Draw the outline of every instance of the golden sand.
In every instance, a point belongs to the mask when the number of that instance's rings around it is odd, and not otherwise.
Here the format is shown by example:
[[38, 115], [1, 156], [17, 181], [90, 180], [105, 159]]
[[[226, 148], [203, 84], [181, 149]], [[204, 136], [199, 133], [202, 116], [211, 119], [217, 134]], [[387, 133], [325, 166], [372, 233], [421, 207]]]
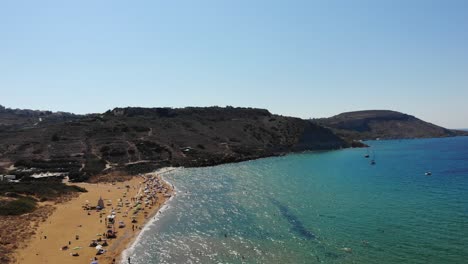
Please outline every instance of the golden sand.
[[[126, 218], [123, 212], [130, 209], [124, 206], [119, 214], [117, 208], [118, 199], [130, 199], [137, 194], [144, 181], [143, 177], [135, 177], [128, 181], [113, 184], [107, 183], [92, 184], [86, 183], [75, 184], [85, 188], [89, 191], [81, 194], [76, 198], [64, 203], [56, 205], [56, 209], [48, 219], [37, 228], [35, 236], [25, 243], [24, 247], [18, 250], [15, 255], [17, 264], [26, 264], [59, 263], [64, 264], [73, 263], [90, 263], [93, 258], [97, 257], [99, 264], [112, 263], [114, 258], [118, 264], [120, 254], [138, 234], [143, 227], [147, 219], [151, 218], [168, 198], [161, 193], [157, 194], [157, 202], [151, 206], [144, 207], [136, 216], [137, 223], [131, 223], [131, 211]], [[105, 219], [113, 206], [116, 212], [116, 223], [123, 220], [126, 226], [122, 228], [115, 227], [117, 238], [107, 240], [109, 245], [103, 248], [108, 251], [101, 255], [96, 255], [97, 250], [89, 245], [92, 241], [104, 236], [97, 236], [106, 232]], [[113, 203], [102, 210], [104, 214], [100, 218], [100, 213], [95, 210], [88, 211], [82, 208], [87, 202], [94, 207], [101, 196], [107, 205], [109, 200]], [[69, 246], [68, 250], [60, 250], [64, 246]], [[167, 188], [172, 192], [172, 188], [164, 183]], [[72, 256], [71, 253], [78, 253], [80, 256]], [[132, 224], [136, 227], [133, 232]], [[126, 188], [128, 184], [130, 188]]]

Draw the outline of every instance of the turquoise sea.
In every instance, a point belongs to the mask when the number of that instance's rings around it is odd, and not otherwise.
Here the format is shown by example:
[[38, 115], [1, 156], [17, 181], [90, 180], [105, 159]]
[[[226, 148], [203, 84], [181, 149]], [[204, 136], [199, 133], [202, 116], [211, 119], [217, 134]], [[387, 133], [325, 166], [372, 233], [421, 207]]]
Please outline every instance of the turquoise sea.
[[[439, 263], [468, 263], [468, 136], [454, 138], [380, 141], [367, 141], [375, 155], [376, 165], [370, 165], [370, 159], [364, 158], [365, 149], [349, 149], [334, 151], [304, 153], [212, 167], [178, 170], [166, 175], [166, 179], [175, 186], [178, 192], [155, 221], [148, 225], [135, 244], [125, 254], [134, 264], [159, 263]], [[426, 176], [425, 171], [432, 171], [432, 176]]]

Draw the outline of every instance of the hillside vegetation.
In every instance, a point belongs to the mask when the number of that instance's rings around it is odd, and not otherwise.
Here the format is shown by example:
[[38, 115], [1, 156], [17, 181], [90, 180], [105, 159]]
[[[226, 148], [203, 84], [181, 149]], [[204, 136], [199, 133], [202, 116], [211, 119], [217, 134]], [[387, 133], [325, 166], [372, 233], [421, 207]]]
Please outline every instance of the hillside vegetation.
[[190, 107], [181, 109], [163, 108], [117, 108], [102, 114], [70, 117], [61, 121], [32, 123], [28, 121], [22, 125], [18, 122], [13, 125], [0, 128], [0, 161], [4, 166], [15, 164], [15, 170], [9, 172], [25, 178], [34, 173], [47, 172], [59, 172], [68, 173], [71, 179], [76, 181], [87, 180], [90, 176], [117, 171], [133, 174], [150, 171], [163, 166], [206, 166], [229, 162], [234, 162], [306, 150], [333, 149], [351, 146], [347, 142], [336, 135], [329, 129], [302, 119], [275, 115], [266, 110], [249, 108], [217, 107], [196, 108]]
[[393, 111], [383, 110], [360, 111], [344, 113], [328, 118], [309, 120], [275, 115], [264, 109], [223, 107], [151, 108], [130, 107], [113, 109], [101, 114], [79, 115], [41, 111], [10, 109], [0, 107], [0, 172], [15, 175], [25, 181], [38, 181], [29, 177], [35, 174], [52, 172], [70, 176], [71, 181], [84, 181], [95, 175], [106, 174], [110, 175], [143, 173], [167, 166], [207, 166], [231, 162], [235, 162], [301, 151], [333, 149], [363, 146], [357, 140], [382, 138], [381, 139], [439, 137], [466, 135], [466, 132], [450, 130], [421, 120], [413, 116]]
[[5, 108], [4, 106], [0, 105], [0, 129], [5, 130], [10, 130], [23, 129], [33, 127], [39, 124], [39, 123], [46, 124], [56, 123], [79, 119], [82, 116], [64, 112], [54, 112], [48, 111], [16, 109]]

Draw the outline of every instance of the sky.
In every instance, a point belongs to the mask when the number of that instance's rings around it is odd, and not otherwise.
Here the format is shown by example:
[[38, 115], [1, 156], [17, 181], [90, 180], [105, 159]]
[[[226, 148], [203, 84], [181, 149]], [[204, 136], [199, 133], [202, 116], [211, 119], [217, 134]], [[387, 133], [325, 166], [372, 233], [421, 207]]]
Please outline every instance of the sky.
[[1, 0], [0, 5], [0, 104], [8, 107], [86, 113], [104, 112], [115, 107], [137, 106], [148, 107], [219, 106], [239, 106], [265, 108], [276, 114], [305, 118], [330, 116], [347, 111], [371, 109], [390, 109], [414, 115], [424, 120], [450, 128], [468, 128], [468, 1], [394, 0], [381, 1], [369, 0], [278, 1], [274, 0], [152, 1], [93, 1]]

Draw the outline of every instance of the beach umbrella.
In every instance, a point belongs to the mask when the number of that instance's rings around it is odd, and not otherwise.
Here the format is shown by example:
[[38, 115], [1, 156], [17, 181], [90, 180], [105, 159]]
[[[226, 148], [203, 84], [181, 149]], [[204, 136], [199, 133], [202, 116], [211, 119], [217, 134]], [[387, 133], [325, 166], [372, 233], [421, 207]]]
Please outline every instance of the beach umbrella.
[[99, 263], [95, 260], [90, 263], [91, 264], [97, 264]]
[[101, 245], [97, 245], [95, 248], [98, 250], [102, 249], [104, 247]]

